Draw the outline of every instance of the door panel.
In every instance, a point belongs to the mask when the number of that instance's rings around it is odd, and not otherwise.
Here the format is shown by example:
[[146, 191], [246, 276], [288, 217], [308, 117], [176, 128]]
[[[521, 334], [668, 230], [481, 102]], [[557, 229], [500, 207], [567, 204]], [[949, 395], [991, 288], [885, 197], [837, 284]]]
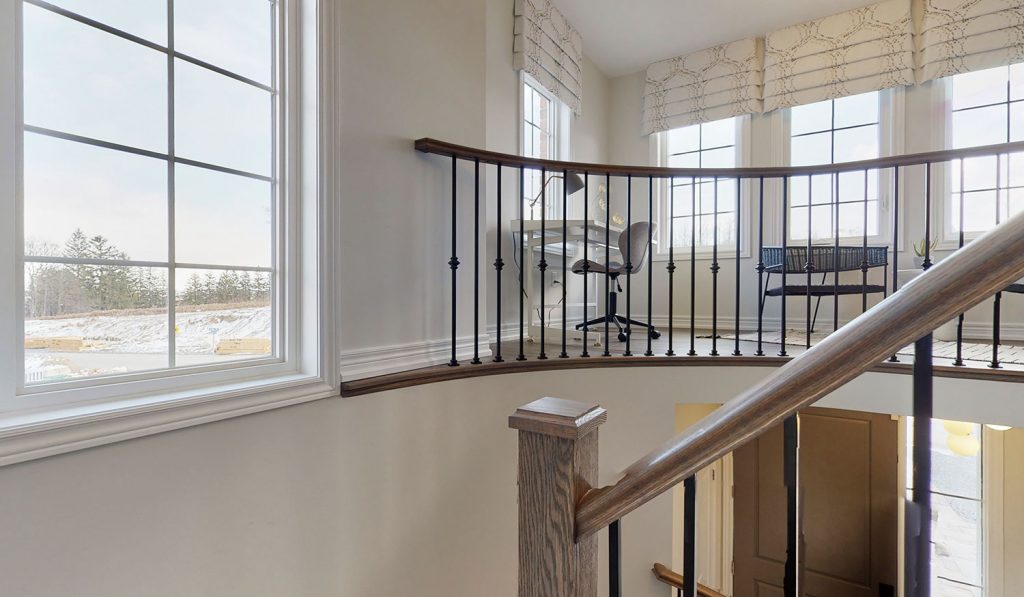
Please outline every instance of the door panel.
[[[878, 596], [881, 583], [895, 586], [898, 532], [897, 425], [889, 416], [818, 408], [805, 411], [800, 417], [800, 487], [802, 518], [802, 594], [806, 597], [869, 597]], [[735, 564], [735, 597], [769, 596], [769, 586], [781, 587], [785, 562], [786, 497], [782, 471], [783, 437], [781, 425], [735, 453]]]

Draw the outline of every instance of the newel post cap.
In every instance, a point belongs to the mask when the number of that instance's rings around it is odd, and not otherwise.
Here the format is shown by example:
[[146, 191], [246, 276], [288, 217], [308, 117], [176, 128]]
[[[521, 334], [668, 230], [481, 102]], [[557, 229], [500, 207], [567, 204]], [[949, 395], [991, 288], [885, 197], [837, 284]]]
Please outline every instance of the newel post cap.
[[586, 436], [607, 420], [607, 411], [596, 404], [589, 404], [550, 397], [545, 397], [518, 408], [509, 418], [509, 426], [514, 429], [574, 440]]

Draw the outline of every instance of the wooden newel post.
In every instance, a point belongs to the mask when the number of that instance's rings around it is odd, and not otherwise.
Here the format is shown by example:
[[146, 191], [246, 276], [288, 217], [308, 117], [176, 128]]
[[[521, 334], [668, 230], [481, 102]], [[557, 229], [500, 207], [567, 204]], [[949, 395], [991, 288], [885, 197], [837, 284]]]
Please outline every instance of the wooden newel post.
[[598, 428], [607, 418], [607, 412], [598, 406], [545, 397], [520, 408], [509, 418], [509, 427], [519, 430], [519, 597], [597, 597], [597, 538], [594, 534], [578, 543], [575, 539], [575, 523], [576, 505], [585, 493], [597, 483], [598, 465]]

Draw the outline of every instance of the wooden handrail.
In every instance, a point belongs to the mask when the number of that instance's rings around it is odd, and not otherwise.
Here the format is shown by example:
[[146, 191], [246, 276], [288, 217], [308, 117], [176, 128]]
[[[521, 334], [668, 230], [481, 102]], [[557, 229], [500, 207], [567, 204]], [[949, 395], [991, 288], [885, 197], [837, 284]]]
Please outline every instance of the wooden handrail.
[[428, 138], [415, 140], [415, 148], [421, 152], [481, 161], [486, 164], [498, 164], [509, 167], [533, 169], [545, 169], [551, 172], [569, 171], [574, 173], [663, 178], [679, 177], [772, 178], [869, 170], [945, 162], [965, 158], [1006, 154], [1024, 151], [1024, 141], [967, 148], [935, 151], [850, 162], [810, 166], [790, 167], [702, 168], [677, 168], [599, 164], [538, 159], [474, 148]]
[[1024, 214], [1018, 214], [953, 254], [856, 319], [778, 369], [753, 388], [736, 397], [680, 435], [673, 438], [630, 465], [616, 484], [585, 493], [576, 510], [576, 538], [585, 538], [667, 490], [714, 461], [756, 437], [856, 377], [950, 319], [980, 303], [1024, 275]]
[[[683, 589], [684, 577], [680, 574], [659, 563], [654, 563], [652, 570], [657, 580], [668, 585], [678, 589]], [[724, 595], [703, 585], [698, 583], [697, 588], [697, 593], [698, 597], [725, 597]]]

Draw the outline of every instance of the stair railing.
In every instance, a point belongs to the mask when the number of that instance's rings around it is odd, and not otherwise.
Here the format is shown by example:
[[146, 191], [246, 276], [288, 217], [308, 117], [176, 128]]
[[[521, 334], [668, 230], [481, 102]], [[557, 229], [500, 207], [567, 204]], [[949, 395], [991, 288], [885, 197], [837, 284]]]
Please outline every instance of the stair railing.
[[[510, 418], [510, 426], [519, 430], [519, 555], [519, 596], [591, 597], [597, 594], [597, 532], [686, 479], [691, 479], [702, 468], [757, 437], [876, 365], [908, 344], [917, 342], [915, 381], [915, 414], [930, 415], [931, 385], [930, 333], [938, 326], [986, 300], [1024, 275], [1024, 213], [1014, 216], [946, 258], [894, 294], [792, 360], [747, 391], [728, 402], [682, 434], [673, 437], [628, 467], [619, 481], [607, 487], [597, 487], [597, 429], [608, 415], [598, 406], [545, 398], [520, 408]], [[910, 558], [907, 582], [910, 597], [927, 596], [927, 563]], [[797, 595], [795, 528], [792, 509], [786, 595]], [[927, 555], [927, 535], [916, 533], [908, 541], [926, 542], [915, 553]], [[692, 565], [683, 575], [693, 583], [687, 595], [697, 594]], [[915, 516], [927, 522], [927, 501], [921, 501]], [[914, 487], [927, 487], [927, 477], [917, 476]], [[927, 474], [927, 468], [915, 462], [915, 474]], [[612, 586], [609, 595], [621, 595], [621, 588]], [[610, 576], [617, 581], [620, 576], [614, 568]]]

